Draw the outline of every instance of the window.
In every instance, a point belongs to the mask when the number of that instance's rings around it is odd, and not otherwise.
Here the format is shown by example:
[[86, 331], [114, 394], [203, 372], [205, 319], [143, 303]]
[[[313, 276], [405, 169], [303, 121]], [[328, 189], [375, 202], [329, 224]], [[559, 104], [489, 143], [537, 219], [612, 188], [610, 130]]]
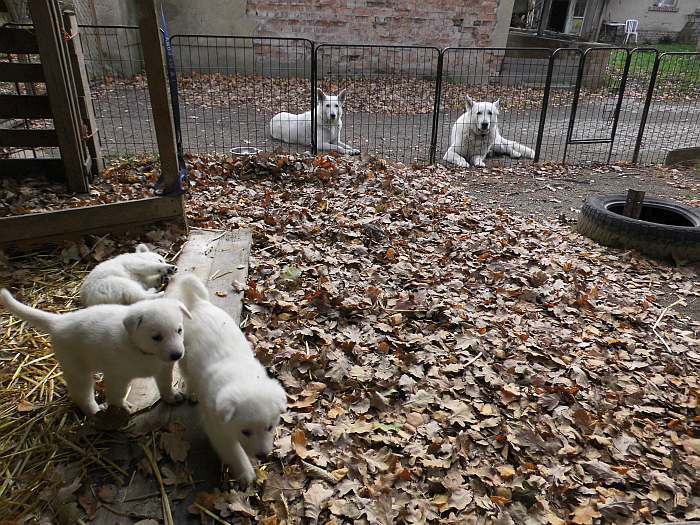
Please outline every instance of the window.
[[671, 8], [676, 7], [677, 1], [678, 0], [655, 0], [653, 4], [657, 7], [664, 7]]

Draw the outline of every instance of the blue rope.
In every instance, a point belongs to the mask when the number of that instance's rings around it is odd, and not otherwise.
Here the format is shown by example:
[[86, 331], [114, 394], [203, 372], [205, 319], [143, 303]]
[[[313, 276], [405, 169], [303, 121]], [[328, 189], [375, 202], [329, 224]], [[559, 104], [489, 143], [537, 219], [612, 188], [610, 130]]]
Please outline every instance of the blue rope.
[[172, 188], [163, 188], [164, 180], [161, 169], [161, 177], [157, 183], [160, 188], [159, 196], [177, 196], [185, 193], [185, 183], [187, 179], [188, 173], [183, 154], [179, 99], [175, 64], [169, 34], [169, 29], [162, 2], [161, 3], [161, 11], [162, 23], [161, 30], [165, 49], [166, 63], [166, 68], [169, 82], [172, 108], [175, 131], [176, 144], [178, 164], [178, 179]]

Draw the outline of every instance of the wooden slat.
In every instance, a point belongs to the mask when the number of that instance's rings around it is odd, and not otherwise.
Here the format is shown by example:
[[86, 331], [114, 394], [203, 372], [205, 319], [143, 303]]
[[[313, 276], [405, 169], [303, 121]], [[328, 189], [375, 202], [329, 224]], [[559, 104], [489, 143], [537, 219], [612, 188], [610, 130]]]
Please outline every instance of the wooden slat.
[[175, 131], [165, 68], [164, 54], [159, 23], [159, 9], [156, 0], [142, 0], [136, 3], [138, 12], [139, 27], [148, 86], [159, 153], [162, 174], [166, 188], [173, 188], [179, 179], [179, 171], [175, 138]]
[[53, 158], [36, 158], [23, 159], [12, 158], [8, 159], [0, 159], [0, 175], [11, 177], [46, 176], [52, 180], [63, 180], [63, 163], [61, 159]]
[[0, 129], [0, 146], [21, 147], [57, 147], [59, 143], [57, 134], [55, 129]]
[[43, 66], [39, 63], [0, 62], [0, 82], [44, 82]]
[[34, 32], [31, 30], [19, 28], [0, 28], [0, 52], [7, 53], [36, 54], [39, 50], [36, 38]]
[[52, 118], [51, 107], [48, 95], [0, 95], [0, 118], [25, 118], [29, 119], [42, 118]]
[[30, 0], [29, 4], [38, 43], [56, 131], [65, 168], [65, 174], [69, 189], [73, 192], [85, 192], [89, 189], [88, 180], [89, 173], [85, 168], [85, 160], [89, 155], [82, 139], [78, 107], [71, 66], [64, 39], [63, 23], [56, 0]]
[[92, 234], [132, 230], [157, 221], [166, 220], [180, 224], [184, 224], [184, 210], [182, 197], [154, 197], [151, 198], [55, 211], [0, 218], [0, 245], [31, 244], [42, 244]]
[[[97, 176], [102, 168], [102, 156], [99, 141], [99, 134], [94, 113], [89, 83], [84, 61], [81, 39], [76, 36], [68, 41], [68, 49], [76, 88], [81, 119], [86, 127], [86, 143], [91, 159], [90, 170], [93, 176]], [[65, 11], [63, 15], [66, 28], [70, 34], [77, 35], [80, 31], [74, 11]]]

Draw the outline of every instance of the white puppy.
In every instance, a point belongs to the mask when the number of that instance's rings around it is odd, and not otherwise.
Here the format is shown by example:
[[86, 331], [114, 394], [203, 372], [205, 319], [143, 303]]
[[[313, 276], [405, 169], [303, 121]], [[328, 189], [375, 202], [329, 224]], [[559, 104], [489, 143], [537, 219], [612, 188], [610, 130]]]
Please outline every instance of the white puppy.
[[[326, 95], [321, 89], [317, 89], [316, 126], [316, 142], [318, 150], [337, 151], [342, 154], [358, 155], [360, 151], [340, 141], [339, 137], [343, 126], [343, 105], [345, 101], [346, 90], [342, 90], [336, 95]], [[295, 114], [283, 112], [277, 114], [270, 120], [270, 131], [273, 138], [288, 143], [310, 145], [312, 134], [312, 121], [311, 110], [301, 114]]]
[[82, 305], [91, 306], [99, 304], [122, 304], [127, 305], [145, 299], [153, 299], [163, 295], [156, 290], [178, 269], [175, 265], [168, 264], [162, 256], [149, 250], [145, 245], [139, 244], [134, 253], [122, 254], [99, 264], [88, 274], [81, 287], [80, 294]]
[[182, 303], [169, 299], [162, 299], [140, 302], [129, 306], [119, 305], [99, 305], [63, 314], [45, 312], [19, 303], [7, 290], [1, 289], [0, 300], [12, 314], [50, 335], [55, 355], [61, 365], [70, 397], [86, 415], [94, 415], [99, 409], [94, 397], [94, 373], [103, 371], [107, 404], [129, 409], [126, 399], [131, 379], [154, 376], [162, 398], [169, 403], [175, 403], [182, 399], [182, 395], [175, 392], [172, 387], [174, 362], [184, 356], [183, 333], [183, 314], [189, 318], [189, 313]]
[[443, 158], [447, 162], [463, 167], [468, 167], [470, 163], [477, 167], [485, 167], [484, 161], [487, 155], [494, 153], [508, 155], [513, 158], [534, 158], [534, 151], [530, 148], [514, 141], [508, 140], [501, 136], [498, 126], [499, 104], [498, 100], [492, 103], [488, 102], [474, 102], [470, 97], [466, 95], [466, 111], [458, 119], [452, 127], [451, 131], [450, 146]]
[[207, 290], [195, 275], [189, 274], [176, 278], [168, 289], [165, 295], [177, 297], [188, 307], [192, 316], [191, 321], [186, 321], [185, 347], [187, 352], [181, 363], [181, 368], [189, 393], [194, 393], [197, 397], [205, 431], [222, 461], [230, 466], [235, 475], [246, 485], [256, 480], [255, 472], [247, 455], [262, 459], [266, 458], [272, 450], [275, 431], [281, 414], [286, 411], [286, 394], [279, 382], [269, 377], [265, 369], [255, 357], [251, 346], [233, 319], [225, 311], [209, 303]]

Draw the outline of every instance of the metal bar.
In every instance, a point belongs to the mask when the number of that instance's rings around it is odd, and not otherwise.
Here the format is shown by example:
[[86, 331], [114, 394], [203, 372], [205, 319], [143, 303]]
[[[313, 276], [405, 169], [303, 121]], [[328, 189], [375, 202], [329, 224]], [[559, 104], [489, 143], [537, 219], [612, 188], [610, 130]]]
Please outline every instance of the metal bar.
[[609, 138], [605, 139], [600, 138], [602, 139], [573, 139], [568, 142], [570, 144], [608, 144], [612, 142], [613, 141]]
[[544, 131], [545, 127], [549, 101], [553, 71], [554, 62], [558, 53], [562, 48], [557, 49], [550, 55], [545, 83], [543, 98], [535, 150], [534, 162], [539, 162], [540, 158]]
[[622, 76], [620, 82], [618, 98], [613, 116], [613, 124], [610, 139], [610, 147], [609, 149], [606, 163], [609, 164], [612, 156], [618, 123], [625, 91], [630, 66], [632, 58], [632, 52], [626, 50], [627, 54]]
[[571, 111], [563, 155], [562, 164], [566, 164], [566, 158], [568, 150], [568, 146], [570, 143], [575, 123], [575, 118], [578, 107], [578, 105], [580, 94], [582, 78], [585, 64], [586, 57], [590, 48], [580, 57], [579, 66]]
[[640, 122], [638, 134], [633, 154], [632, 163], [636, 164], [638, 162], [639, 154], [651, 103], [658, 73], [659, 66], [661, 59], [667, 54], [666, 53], [659, 55], [657, 54], [652, 70], [644, 106]]
[[317, 79], [317, 69], [318, 51], [320, 46], [315, 46], [312, 42], [312, 53], [311, 76], [311, 142], [312, 154], [317, 155], [317, 134], [316, 109], [317, 101], [316, 103]]
[[441, 95], [442, 87], [443, 63], [443, 58], [444, 50], [439, 52], [436, 75], [433, 115], [431, 136], [429, 150], [429, 164], [434, 164], [436, 159], [437, 141]]

